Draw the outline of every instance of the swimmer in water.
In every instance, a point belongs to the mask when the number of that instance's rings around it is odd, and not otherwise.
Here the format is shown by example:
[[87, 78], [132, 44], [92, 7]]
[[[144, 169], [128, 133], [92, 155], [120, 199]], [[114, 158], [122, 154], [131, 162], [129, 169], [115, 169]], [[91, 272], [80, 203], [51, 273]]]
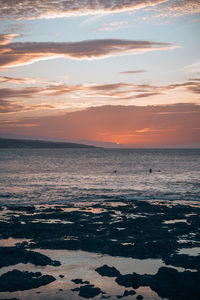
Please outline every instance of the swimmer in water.
[[152, 173], [152, 169], [150, 167], [149, 172], [150, 173]]

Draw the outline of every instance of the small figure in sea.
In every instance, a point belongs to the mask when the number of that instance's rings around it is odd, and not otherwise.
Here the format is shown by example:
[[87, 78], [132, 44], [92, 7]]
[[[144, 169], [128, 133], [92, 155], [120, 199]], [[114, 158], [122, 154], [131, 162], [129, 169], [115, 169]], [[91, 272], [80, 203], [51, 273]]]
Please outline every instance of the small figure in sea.
[[152, 173], [152, 169], [150, 167], [149, 172], [150, 173]]
[[117, 170], [115, 170], [112, 172], [116, 174], [117, 172]]

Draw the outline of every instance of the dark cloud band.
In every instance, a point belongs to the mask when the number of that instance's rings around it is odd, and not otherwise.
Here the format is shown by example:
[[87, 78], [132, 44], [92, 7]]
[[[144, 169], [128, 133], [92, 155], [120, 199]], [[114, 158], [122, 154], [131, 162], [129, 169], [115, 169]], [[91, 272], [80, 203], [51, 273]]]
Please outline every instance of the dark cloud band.
[[118, 56], [128, 54], [135, 54], [148, 51], [162, 50], [176, 48], [172, 43], [166, 43], [147, 41], [130, 40], [114, 39], [110, 39], [88, 40], [77, 42], [62, 42], [58, 43], [50, 42], [14, 42], [10, 42], [14, 35], [0, 35], [0, 67], [8, 67], [29, 64], [39, 60], [48, 59], [56, 57], [64, 57], [74, 59], [96, 59], [108, 57], [113, 56]]

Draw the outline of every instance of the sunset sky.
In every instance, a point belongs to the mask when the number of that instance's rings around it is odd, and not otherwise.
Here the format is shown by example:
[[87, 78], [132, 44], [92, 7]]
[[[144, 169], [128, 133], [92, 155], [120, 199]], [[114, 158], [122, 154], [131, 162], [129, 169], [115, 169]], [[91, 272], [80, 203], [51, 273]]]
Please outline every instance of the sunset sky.
[[139, 0], [0, 0], [0, 136], [10, 133], [29, 137], [33, 136], [79, 142], [85, 140], [117, 143], [124, 147], [200, 147], [200, 0], [194, 0]]

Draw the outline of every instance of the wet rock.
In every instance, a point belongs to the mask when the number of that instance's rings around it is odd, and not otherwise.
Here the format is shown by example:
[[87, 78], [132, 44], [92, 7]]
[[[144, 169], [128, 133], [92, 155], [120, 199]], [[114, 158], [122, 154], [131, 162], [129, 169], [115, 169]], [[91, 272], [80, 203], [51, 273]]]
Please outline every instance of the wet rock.
[[9, 298], [5, 299], [2, 298], [1, 300], [20, 300], [17, 298], [11, 298], [7, 299]]
[[14, 270], [6, 273], [0, 276], [0, 292], [8, 292], [21, 291], [40, 287], [41, 286], [46, 285], [56, 280], [53, 276], [49, 275], [43, 275], [39, 272], [34, 273], [32, 272], [22, 272], [18, 270]]
[[137, 293], [133, 290], [129, 290], [131, 291], [125, 290], [123, 296], [125, 297], [130, 295], [134, 295]]
[[200, 270], [200, 255], [196, 256], [192, 256], [184, 254], [175, 254], [172, 256], [168, 257], [165, 259], [164, 260], [166, 265], [171, 265], [179, 267], [182, 267], [186, 269], [193, 269]]
[[121, 273], [116, 279], [115, 281], [120, 285], [127, 287], [132, 287], [133, 285], [133, 278], [132, 274], [121, 275]]
[[[108, 197], [108, 201], [104, 205], [98, 204], [87, 207], [87, 210], [66, 211], [65, 206], [59, 207], [53, 206], [46, 208], [45, 206], [36, 209], [34, 214], [30, 214], [31, 208], [26, 209], [16, 216], [14, 214], [17, 207], [13, 207], [13, 211], [7, 211], [7, 215], [11, 213], [9, 221], [0, 221], [0, 236], [4, 238], [12, 237], [15, 238], [27, 238], [32, 239], [32, 243], [28, 245], [31, 248], [56, 249], [81, 250], [116, 256], [129, 257], [142, 259], [151, 258], [159, 258], [170, 264], [177, 266], [181, 266], [190, 269], [199, 270], [199, 261], [197, 257], [192, 259], [175, 254], [180, 247], [179, 239], [183, 236], [187, 237], [191, 236], [195, 242], [200, 241], [200, 208], [183, 205], [159, 205], [142, 201], [133, 201], [135, 202], [121, 200], [125, 205], [112, 206], [112, 203]], [[187, 223], [180, 222], [172, 224], [166, 223], [165, 221], [175, 219], [187, 219]], [[104, 210], [96, 214], [92, 212], [92, 208], [101, 208]], [[54, 219], [60, 220], [60, 223], [45, 223], [44, 220], [50, 221]], [[190, 243], [188, 242], [188, 246], [193, 246], [194, 242]], [[123, 231], [118, 229], [123, 227]]]
[[70, 290], [74, 292], [81, 290], [80, 289], [79, 287], [78, 287]]
[[112, 277], [116, 277], [120, 275], [120, 272], [114, 267], [110, 267], [107, 265], [102, 265], [104, 266], [95, 269], [95, 271], [99, 273], [102, 276]]
[[141, 295], [139, 295], [135, 298], [138, 300], [142, 300], [144, 297]]
[[190, 299], [195, 300], [200, 299], [200, 287], [198, 283], [200, 282], [200, 272], [192, 272], [188, 271], [182, 272], [178, 272], [176, 269], [163, 267], [159, 269], [157, 274], [153, 276], [149, 283], [152, 290], [156, 291], [161, 298], [168, 298], [171, 300], [186, 300]]
[[79, 296], [86, 298], [92, 298], [100, 294], [101, 293], [101, 289], [96, 287], [94, 287], [91, 285], [87, 285], [85, 286], [81, 286], [80, 289]]
[[64, 275], [60, 274], [59, 276], [60, 278], [64, 278]]
[[27, 250], [16, 247], [0, 247], [0, 268], [3, 267], [13, 265], [20, 263], [31, 263], [37, 265], [44, 266], [48, 265], [59, 266], [60, 262], [52, 260], [48, 257], [47, 256], [37, 252], [31, 251], [27, 251]]
[[89, 281], [84, 281], [81, 279], [72, 279], [71, 281], [75, 283], [76, 284], [89, 284]]
[[7, 299], [9, 298], [5, 299], [2, 298], [1, 300], [20, 300], [17, 298], [11, 298]]
[[28, 242], [26, 241], [22, 242], [20, 242], [15, 244], [15, 245], [17, 248], [21, 248], [24, 249], [28, 247]]
[[102, 293], [101, 289], [97, 287], [94, 287], [94, 285], [89, 284], [87, 285], [81, 286], [78, 288], [72, 289], [72, 291], [79, 291], [79, 296], [86, 298], [92, 298], [100, 294], [101, 293]]
[[161, 267], [155, 275], [147, 275], [149, 274], [140, 275], [136, 273], [124, 275], [120, 275], [120, 276], [116, 278], [116, 282], [121, 285], [128, 287], [138, 288], [142, 286], [148, 286], [154, 291], [158, 294], [158, 296], [162, 298], [166, 298], [172, 300], [187, 300], [189, 299], [196, 300], [200, 299], [200, 287], [198, 283], [200, 282], [200, 272], [192, 272], [188, 271], [180, 272], [173, 268]]
[[[166, 209], [155, 206], [145, 203], [138, 203], [137, 208], [133, 208], [133, 205], [119, 206], [114, 211], [112, 207], [106, 206], [107, 212], [96, 214], [81, 211], [60, 213], [48, 215], [42, 214], [36, 218], [56, 218], [63, 220], [73, 221], [73, 224], [36, 224], [30, 223], [22, 228], [26, 229], [26, 234], [34, 233], [34, 235], [38, 234], [31, 247], [35, 248], [54, 249], [61, 249], [78, 250], [78, 249], [116, 256], [120, 256], [138, 258], [162, 258], [168, 256], [178, 248], [177, 238], [174, 234], [169, 232], [167, 226], [163, 226], [163, 217], [159, 214], [159, 210], [163, 213]], [[128, 218], [126, 214], [135, 213], [135, 209], [139, 213], [146, 214], [145, 217], [132, 218]], [[117, 210], [119, 211], [121, 216], [118, 222], [111, 223], [110, 221]], [[63, 239], [67, 232], [70, 239]], [[124, 228], [123, 233], [117, 227]], [[125, 245], [124, 242], [130, 242], [129, 245]], [[85, 231], [81, 230], [84, 225]]]

